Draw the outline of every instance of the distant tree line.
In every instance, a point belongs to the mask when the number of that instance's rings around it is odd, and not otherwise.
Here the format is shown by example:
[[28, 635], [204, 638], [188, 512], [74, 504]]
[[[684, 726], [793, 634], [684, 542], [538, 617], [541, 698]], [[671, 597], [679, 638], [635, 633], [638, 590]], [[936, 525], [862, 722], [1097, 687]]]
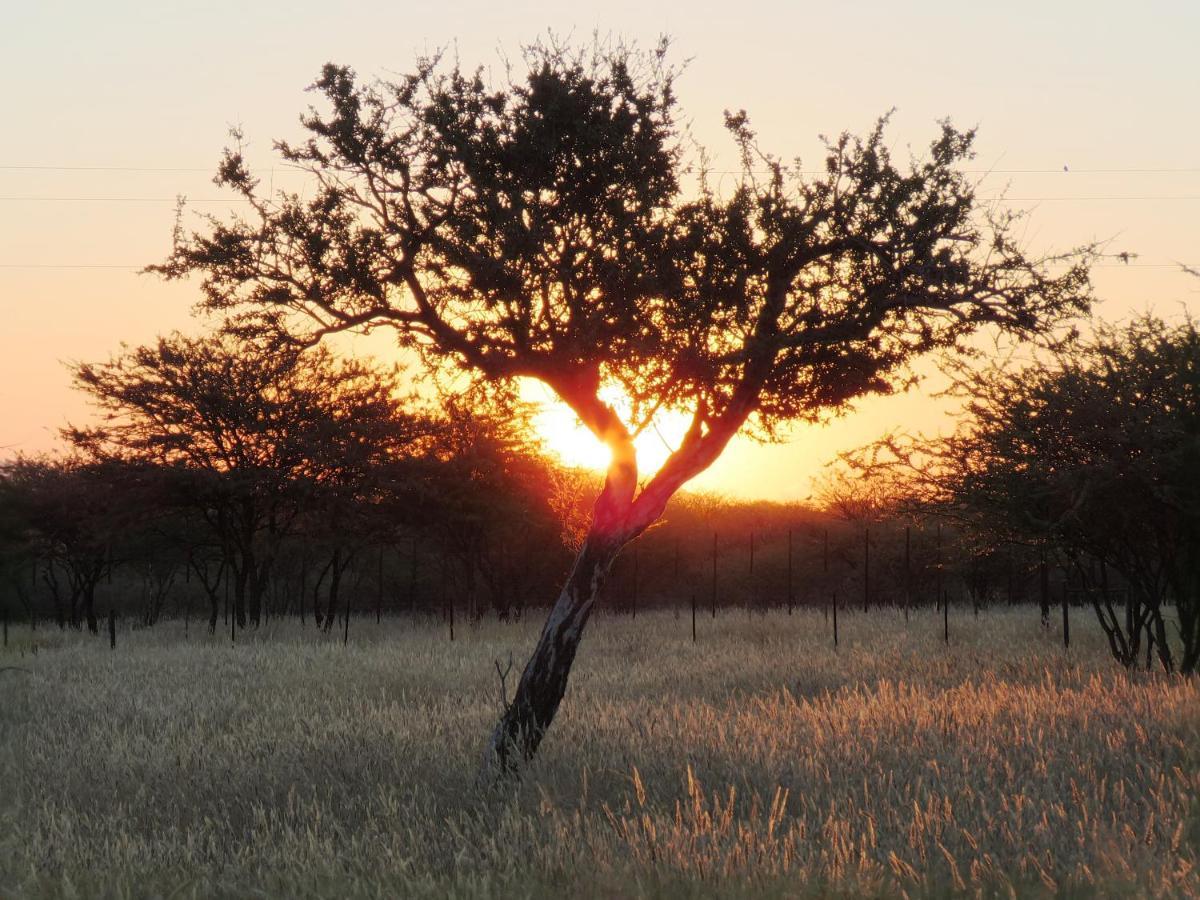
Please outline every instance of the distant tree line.
[[[377, 594], [383, 589], [380, 552], [395, 582], [400, 548], [404, 548], [404, 591], [408, 607], [429, 606], [430, 584], [440, 565], [458, 592], [483, 584], [487, 605], [507, 616], [533, 589], [551, 584], [563, 565], [556, 520], [544, 491], [548, 465], [509, 424], [483, 412], [419, 411], [404, 395], [397, 371], [336, 359], [326, 349], [270, 350], [225, 336], [194, 339], [174, 335], [149, 346], [126, 350], [105, 364], [76, 366], [73, 378], [101, 412], [99, 425], [65, 430], [70, 452], [56, 456], [20, 457], [4, 466], [0, 485], [5, 601], [32, 614], [47, 609], [58, 624], [97, 629], [96, 592], [119, 577], [123, 588], [105, 601], [151, 625], [175, 602], [203, 600], [211, 629], [226, 608], [239, 628], [260, 624], [265, 615], [296, 614], [329, 628], [348, 587], [359, 589], [370, 560]], [[506, 534], [504, 554], [496, 552], [496, 530], [504, 521], [524, 523], [515, 538]], [[534, 548], [518, 567], [512, 563], [513, 548]]]
[[[235, 628], [255, 627], [270, 617], [293, 616], [327, 630], [352, 607], [357, 614], [445, 613], [449, 603], [469, 617], [519, 618], [528, 607], [544, 605], [569, 567], [601, 475], [564, 468], [539, 451], [526, 416], [510, 406], [499, 416], [486, 403], [429, 405], [406, 393], [398, 370], [338, 359], [325, 348], [280, 350], [223, 335], [195, 338], [171, 335], [145, 347], [126, 348], [107, 362], [73, 366], [74, 381], [100, 412], [96, 425], [64, 429], [68, 452], [15, 459], [0, 469], [0, 600], [10, 616], [94, 631], [109, 609], [143, 627], [165, 616], [201, 616], [211, 631], [230, 619]], [[1031, 596], [1031, 555], [965, 552], [959, 532], [895, 517], [882, 506], [869, 509], [830, 489], [821, 510], [798, 504], [740, 502], [682, 493], [614, 570], [605, 601], [613, 613], [671, 605], [755, 611], [813, 606], [900, 606], [939, 602], [949, 591], [974, 603], [1019, 602]]]
[[[95, 631], [109, 610], [141, 627], [181, 614], [245, 629], [285, 615], [330, 631], [341, 615], [446, 614], [514, 619], [551, 597], [585, 531], [599, 474], [565, 468], [539, 451], [527, 415], [511, 404], [498, 415], [489, 403], [429, 405], [406, 393], [399, 370], [339, 359], [325, 349], [269, 349], [225, 335], [195, 338], [174, 335], [73, 370], [74, 381], [101, 413], [95, 426], [65, 429], [66, 453], [15, 459], [0, 468], [0, 601], [8, 617]], [[854, 457], [855, 474], [833, 473], [819, 486], [812, 505], [738, 501], [684, 492], [616, 564], [603, 607], [617, 615], [664, 607], [755, 612], [803, 608], [906, 608], [946, 602], [976, 609], [998, 603], [1039, 603], [1044, 622], [1059, 603], [1092, 607], [1117, 660], [1129, 667], [1154, 660], [1166, 671], [1195, 672], [1200, 644], [1200, 503], [1193, 474], [1200, 462], [1200, 339], [1191, 320], [1174, 325], [1148, 315], [1121, 327], [1104, 326], [1031, 365], [999, 364], [955, 371], [967, 404], [961, 427], [946, 438], [891, 437]]]

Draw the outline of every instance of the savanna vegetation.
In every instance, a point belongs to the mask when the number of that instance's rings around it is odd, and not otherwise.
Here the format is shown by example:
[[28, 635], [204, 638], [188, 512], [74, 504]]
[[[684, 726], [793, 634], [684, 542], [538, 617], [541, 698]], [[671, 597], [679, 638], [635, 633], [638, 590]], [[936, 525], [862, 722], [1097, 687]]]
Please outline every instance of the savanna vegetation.
[[[209, 328], [69, 366], [96, 417], [63, 430], [63, 451], [0, 465], [0, 894], [7, 896], [293, 896], [934, 895], [1195, 895], [1200, 834], [1200, 496], [1200, 340], [1191, 319], [1090, 323], [1092, 246], [1034, 258], [1015, 237], [1018, 218], [979, 203], [965, 171], [975, 134], [943, 124], [921, 157], [894, 163], [883, 119], [865, 136], [830, 139], [817, 173], [762, 151], [744, 112], [725, 117], [742, 169], [732, 193], [717, 191], [679, 126], [669, 53], [602, 44], [581, 50], [538, 44], [498, 82], [435, 57], [393, 82], [363, 82], [347, 67], [324, 68], [302, 140], [276, 149], [311, 178], [309, 193], [265, 193], [234, 146], [216, 176], [247, 214], [179, 228], [161, 276], [198, 279]], [[938, 353], [963, 409], [946, 436], [892, 435], [841, 460], [804, 504], [736, 501], [686, 490], [738, 434], [778, 440], [793, 421], [822, 421], [864, 396], [909, 388], [928, 354]], [[541, 448], [518, 384], [540, 380], [612, 451], [605, 474], [567, 468]], [[339, 355], [329, 345], [339, 332], [393, 329], [407, 369]], [[691, 423], [660, 470], [639, 472], [635, 438], [668, 412]], [[982, 337], [1007, 353], [982, 360]]]
[[[943, 122], [920, 157], [896, 163], [885, 140], [886, 116], [863, 138], [845, 133], [828, 142], [816, 175], [760, 147], [746, 112], [726, 113], [724, 124], [741, 163], [737, 186], [726, 195], [711, 185], [703, 155], [690, 159], [673, 86], [676, 75], [665, 41], [651, 52], [600, 41], [578, 49], [550, 39], [525, 48], [523, 63], [492, 79], [441, 56], [419, 59], [413, 71], [393, 81], [362, 82], [348, 66], [326, 65], [313, 87], [323, 100], [302, 117], [305, 138], [275, 144], [282, 160], [311, 176], [313, 195], [264, 191], [237, 146], [227, 151], [215, 181], [235, 192], [248, 214], [177, 231], [173, 254], [155, 270], [169, 278], [199, 277], [206, 311], [224, 316], [227, 330], [276, 346], [306, 347], [345, 330], [388, 329], [432, 371], [451, 371], [484, 394], [504, 393], [525, 377], [553, 392], [610, 451], [610, 463], [575, 558], [545, 621], [545, 628], [491, 737], [485, 767], [505, 778], [534, 756], [559, 708], [598, 593], [623, 549], [661, 519], [673, 495], [715, 461], [742, 430], [770, 438], [789, 422], [818, 420], [862, 396], [892, 391], [909, 382], [912, 362], [933, 351], [955, 352], [982, 328], [1021, 338], [1045, 337], [1090, 306], [1092, 245], [1045, 257], [1028, 254], [1017, 238], [1019, 216], [979, 202], [963, 165], [973, 157], [974, 133]], [[641, 477], [634, 437], [667, 411], [687, 417], [687, 431], [659, 470]], [[618, 389], [630, 404], [624, 415], [604, 394]]]

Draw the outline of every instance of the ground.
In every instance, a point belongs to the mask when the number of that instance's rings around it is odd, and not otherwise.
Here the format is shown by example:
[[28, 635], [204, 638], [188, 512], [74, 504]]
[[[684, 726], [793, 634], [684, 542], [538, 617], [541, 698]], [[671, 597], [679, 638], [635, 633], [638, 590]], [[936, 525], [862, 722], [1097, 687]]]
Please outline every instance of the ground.
[[938, 613], [842, 613], [838, 651], [822, 612], [701, 615], [694, 644], [689, 614], [598, 615], [590, 626], [564, 705], [536, 764], [519, 785], [488, 793], [474, 781], [487, 735], [500, 710], [497, 665], [515, 659], [509, 690], [536, 635], [536, 623], [457, 625], [452, 643], [442, 622], [351, 620], [348, 643], [291, 622], [271, 623], [233, 645], [178, 620], [108, 638], [14, 627], [0, 663], [25, 670], [0, 672], [0, 896], [547, 897], [909, 895], [1198, 895], [1200, 886], [1200, 687], [1192, 681], [1123, 672], [1112, 663], [1091, 616], [1076, 611], [1071, 651], [1029, 609], [951, 612], [949, 646]]

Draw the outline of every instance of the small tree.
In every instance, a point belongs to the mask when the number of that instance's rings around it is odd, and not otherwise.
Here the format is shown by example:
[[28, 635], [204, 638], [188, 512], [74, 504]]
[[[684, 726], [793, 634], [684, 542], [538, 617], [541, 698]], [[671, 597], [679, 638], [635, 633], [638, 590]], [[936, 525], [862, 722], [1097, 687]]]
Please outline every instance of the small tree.
[[[675, 491], [717, 459], [734, 435], [746, 427], [769, 437], [788, 421], [817, 419], [867, 393], [890, 391], [907, 382], [909, 361], [929, 350], [954, 347], [984, 324], [1031, 336], [1088, 307], [1090, 286], [1082, 255], [1030, 260], [1013, 240], [1013, 216], [982, 213], [960, 163], [970, 158], [974, 135], [944, 124], [923, 158], [897, 167], [885, 146], [883, 121], [862, 140], [843, 135], [828, 143], [822, 174], [811, 178], [759, 150], [745, 113], [727, 114], [726, 124], [742, 158], [742, 177], [728, 197], [719, 195], [701, 171], [695, 190], [685, 195], [686, 164], [665, 43], [652, 54], [602, 45], [579, 51], [553, 45], [528, 48], [524, 73], [492, 86], [482, 74], [427, 58], [399, 82], [362, 84], [349, 68], [327, 64], [314, 86], [328, 107], [303, 116], [307, 140], [277, 145], [285, 161], [312, 174], [315, 194], [265, 196], [236, 148], [227, 153], [216, 178], [247, 202], [250, 216], [178, 235], [173, 255], [156, 270], [170, 278], [202, 274], [205, 308], [229, 315], [232, 329], [277, 336], [282, 345], [309, 345], [334, 332], [387, 326], [434, 367], [457, 367], [481, 381], [500, 383], [527, 376], [547, 384], [612, 451], [586, 539], [488, 748], [487, 766], [504, 771], [533, 756], [558, 708], [597, 593], [621, 549], [656, 520]], [[691, 426], [670, 459], [643, 483], [633, 439], [662, 409], [687, 412]], [[623, 419], [601, 391], [611, 385], [627, 395], [631, 413]]]
[[59, 457], [21, 457], [4, 465], [1, 486], [4, 504], [24, 527], [34, 559], [40, 561], [40, 577], [54, 600], [57, 623], [78, 628], [85, 622], [90, 632], [99, 632], [94, 600], [98, 586], [114, 567], [114, 545], [132, 522], [133, 508], [126, 500], [137, 492], [140, 473], [134, 468], [111, 462], [91, 462], [79, 456]]

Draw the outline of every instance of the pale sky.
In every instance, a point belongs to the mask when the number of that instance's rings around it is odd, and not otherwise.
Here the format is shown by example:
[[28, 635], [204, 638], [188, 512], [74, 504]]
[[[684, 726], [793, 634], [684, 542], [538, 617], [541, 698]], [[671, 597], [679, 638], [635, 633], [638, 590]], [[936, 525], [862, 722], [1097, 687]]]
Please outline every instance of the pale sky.
[[[1181, 275], [1174, 263], [1200, 264], [1200, 3], [736, 3], [262, 3], [11, 3], [0, 19], [0, 69], [6, 86], [0, 162], [0, 454], [51, 448], [59, 425], [86, 418], [85, 405], [71, 392], [62, 360], [104, 358], [123, 341], [140, 344], [169, 329], [200, 330], [190, 311], [197, 285], [164, 284], [134, 270], [164, 257], [169, 248], [175, 195], [186, 194], [194, 211], [221, 211], [220, 194], [209, 180], [231, 124], [243, 125], [252, 164], [271, 172], [270, 139], [298, 135], [297, 116], [311, 99], [303, 91], [326, 60], [349, 64], [366, 76], [405, 72], [417, 54], [454, 44], [464, 63], [491, 65], [548, 29], [586, 39], [596, 30], [653, 44], [660, 34], [671, 34], [677, 58], [690, 60], [678, 89], [682, 112], [718, 163], [733, 161], [721, 131], [722, 110], [746, 108], [764, 147], [786, 158], [820, 159], [819, 133], [864, 132], [881, 112], [897, 107], [890, 134], [897, 149], [924, 147], [942, 116], [980, 128], [978, 168], [984, 196], [1005, 195], [1034, 212], [1025, 240], [1035, 254], [1103, 237], [1140, 256], [1131, 267], [1105, 266], [1094, 273], [1103, 317], [1116, 319], [1149, 307], [1165, 314], [1200, 310], [1200, 282]], [[936, 408], [918, 393], [870, 402], [826, 429], [797, 429], [790, 444], [763, 448], [741, 440], [696, 485], [746, 497], [804, 498], [812, 477], [833, 454], [900, 427], [938, 427]], [[388, 351], [374, 339], [350, 343], [359, 350]]]

